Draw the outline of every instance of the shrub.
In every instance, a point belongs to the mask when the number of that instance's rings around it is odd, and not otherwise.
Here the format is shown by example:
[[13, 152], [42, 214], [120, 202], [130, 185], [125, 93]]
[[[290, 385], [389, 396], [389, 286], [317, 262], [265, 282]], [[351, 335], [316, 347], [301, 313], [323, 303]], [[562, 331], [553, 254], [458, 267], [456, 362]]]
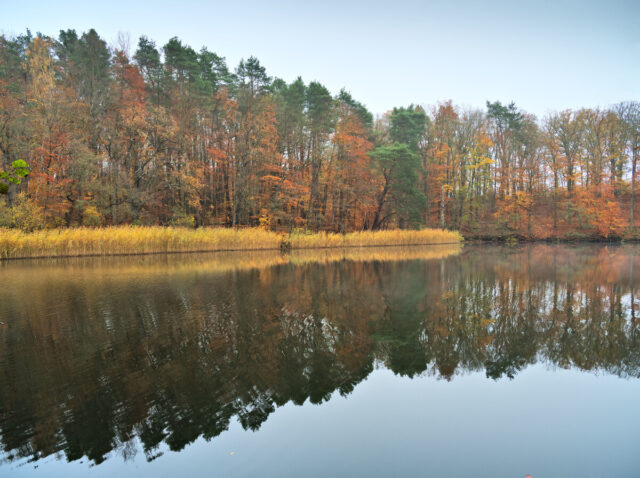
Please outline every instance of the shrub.
[[95, 206], [91, 205], [86, 207], [82, 213], [82, 222], [83, 226], [92, 227], [99, 227], [102, 223], [102, 215], [98, 211]]
[[43, 209], [34, 201], [26, 197], [25, 193], [21, 193], [17, 197], [14, 203], [9, 209], [9, 211], [11, 226], [19, 229], [25, 232], [31, 232], [35, 230], [43, 229], [45, 226], [45, 217]]
[[188, 215], [182, 212], [174, 214], [170, 221], [170, 224], [175, 227], [180, 227], [195, 228], [196, 222], [194, 215]]

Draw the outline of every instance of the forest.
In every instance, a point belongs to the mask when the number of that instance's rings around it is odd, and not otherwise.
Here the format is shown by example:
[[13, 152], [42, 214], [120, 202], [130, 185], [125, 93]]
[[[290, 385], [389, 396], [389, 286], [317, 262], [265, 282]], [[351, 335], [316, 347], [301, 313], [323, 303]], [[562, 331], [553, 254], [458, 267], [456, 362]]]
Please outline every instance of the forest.
[[485, 109], [461, 107], [448, 100], [431, 106], [403, 105], [376, 117], [345, 89], [333, 94], [317, 80], [307, 83], [300, 77], [290, 83], [270, 75], [256, 57], [243, 58], [235, 68], [229, 67], [224, 58], [204, 47], [198, 51], [174, 37], [161, 47], [143, 35], [134, 46], [124, 39], [112, 47], [93, 29], [81, 34], [69, 28], [54, 38], [41, 35], [0, 36], [0, 193], [0, 227], [26, 230], [80, 226], [143, 225], [261, 227], [276, 231], [296, 230], [337, 232], [428, 227], [460, 230], [465, 238], [576, 239], [636, 238], [635, 174], [640, 142], [640, 103], [632, 101], [611, 105], [553, 112], [539, 119], [511, 102], [487, 101]]

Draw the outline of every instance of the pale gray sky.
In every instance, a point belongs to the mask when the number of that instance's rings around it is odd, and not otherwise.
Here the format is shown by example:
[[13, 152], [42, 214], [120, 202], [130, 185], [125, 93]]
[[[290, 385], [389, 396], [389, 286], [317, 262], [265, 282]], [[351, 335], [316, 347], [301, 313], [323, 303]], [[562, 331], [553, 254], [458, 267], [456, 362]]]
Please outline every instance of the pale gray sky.
[[375, 114], [409, 103], [430, 104], [449, 99], [461, 105], [483, 108], [486, 100], [515, 101], [517, 105], [540, 116], [551, 110], [585, 106], [605, 106], [623, 100], [640, 99], [640, 0], [585, 1], [522, 1], [470, 0], [427, 2], [400, 0], [382, 3], [374, 0], [305, 2], [299, 1], [226, 2], [174, 1], [39, 1], [20, 2], [0, 0], [0, 30], [6, 34], [22, 33], [27, 29], [56, 37], [60, 29], [75, 28], [79, 33], [93, 27], [110, 43], [115, 44], [119, 32], [130, 34], [132, 50], [143, 33], [161, 46], [174, 35], [198, 50], [203, 45], [225, 57], [232, 68], [241, 58], [256, 55], [271, 75], [290, 81], [299, 75], [307, 82], [317, 79], [336, 94], [343, 86]]

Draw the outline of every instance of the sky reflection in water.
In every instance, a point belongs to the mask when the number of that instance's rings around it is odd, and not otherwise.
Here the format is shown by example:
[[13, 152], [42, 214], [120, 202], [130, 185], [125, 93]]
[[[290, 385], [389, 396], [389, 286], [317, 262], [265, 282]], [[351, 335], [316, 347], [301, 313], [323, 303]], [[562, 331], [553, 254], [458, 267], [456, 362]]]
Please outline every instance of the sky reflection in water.
[[0, 265], [0, 315], [7, 324], [0, 331], [0, 425], [5, 462], [0, 465], [0, 476], [84, 476], [89, 469], [93, 475], [189, 476], [508, 476], [636, 476], [640, 468], [637, 446], [640, 433], [639, 326], [629, 307], [637, 292], [637, 246], [536, 246], [516, 247], [484, 246], [395, 249], [295, 254], [291, 256], [263, 254], [187, 256], [12, 263]]

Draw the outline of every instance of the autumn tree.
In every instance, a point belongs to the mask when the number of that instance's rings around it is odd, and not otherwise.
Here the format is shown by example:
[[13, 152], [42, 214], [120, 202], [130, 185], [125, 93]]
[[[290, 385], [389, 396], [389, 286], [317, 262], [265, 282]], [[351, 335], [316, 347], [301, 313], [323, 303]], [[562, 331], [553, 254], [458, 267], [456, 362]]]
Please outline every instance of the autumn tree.
[[625, 149], [629, 152], [627, 153], [631, 158], [631, 183], [629, 221], [630, 228], [632, 232], [635, 227], [635, 181], [637, 166], [637, 161], [640, 154], [640, 103], [636, 102], [628, 102], [618, 104], [615, 109], [617, 114], [620, 119], [625, 143]]
[[341, 232], [352, 230], [365, 229], [374, 218], [375, 204], [375, 195], [370, 185], [376, 182], [369, 152], [372, 148], [372, 143], [367, 137], [367, 131], [362, 122], [363, 114], [353, 104], [344, 102], [340, 108], [339, 119], [332, 142], [335, 147], [326, 175], [327, 193], [330, 197], [330, 202], [324, 212], [326, 222], [334, 230]]

